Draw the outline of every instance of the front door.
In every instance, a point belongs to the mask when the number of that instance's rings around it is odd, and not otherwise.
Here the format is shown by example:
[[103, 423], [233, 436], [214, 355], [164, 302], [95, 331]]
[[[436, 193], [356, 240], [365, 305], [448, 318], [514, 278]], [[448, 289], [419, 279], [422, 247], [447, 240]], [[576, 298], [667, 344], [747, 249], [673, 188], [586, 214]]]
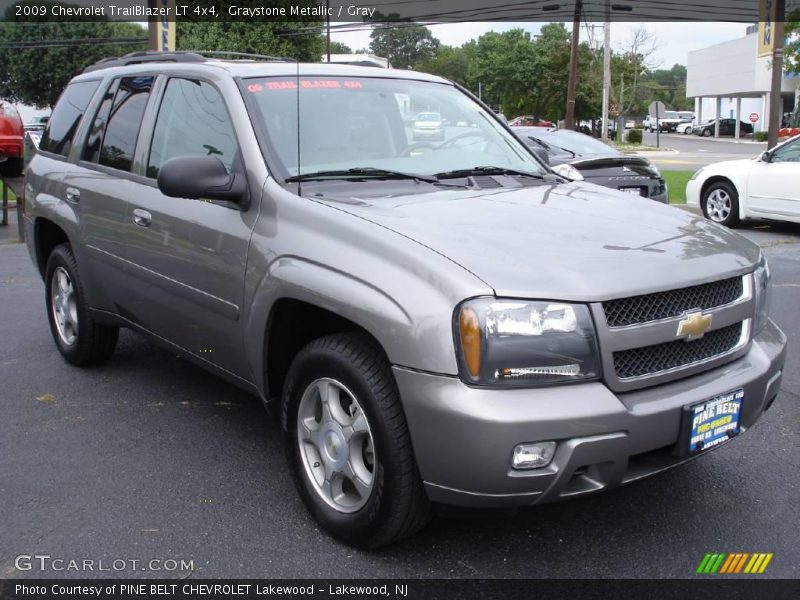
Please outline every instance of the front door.
[[127, 308], [133, 319], [147, 329], [198, 356], [245, 379], [241, 321], [247, 255], [257, 202], [248, 209], [233, 203], [166, 197], [157, 187], [158, 170], [170, 159], [190, 155], [210, 155], [218, 157], [229, 170], [245, 171], [231, 119], [218, 89], [209, 82], [173, 76], [166, 81], [147, 152], [142, 153], [142, 173], [130, 198], [126, 226], [129, 231], [127, 254], [130, 293]]
[[748, 201], [750, 210], [754, 212], [755, 216], [769, 216], [777, 219], [788, 217], [794, 219], [800, 218], [800, 137], [773, 150], [768, 162], [758, 161], [751, 172], [748, 184]]

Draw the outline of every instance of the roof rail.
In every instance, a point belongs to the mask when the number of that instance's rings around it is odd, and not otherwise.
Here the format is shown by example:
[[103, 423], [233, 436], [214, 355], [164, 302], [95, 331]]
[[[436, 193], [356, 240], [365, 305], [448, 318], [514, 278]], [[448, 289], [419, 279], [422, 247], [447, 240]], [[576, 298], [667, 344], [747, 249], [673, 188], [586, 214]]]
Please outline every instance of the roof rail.
[[151, 51], [143, 51], [130, 53], [120, 57], [103, 59], [85, 68], [83, 72], [87, 73], [107, 68], [153, 62], [194, 63], [201, 63], [213, 58], [228, 56], [243, 59], [276, 62], [298, 62], [295, 58], [279, 57], [258, 54], [230, 51], [187, 50], [189, 51], [173, 51], [169, 52]]

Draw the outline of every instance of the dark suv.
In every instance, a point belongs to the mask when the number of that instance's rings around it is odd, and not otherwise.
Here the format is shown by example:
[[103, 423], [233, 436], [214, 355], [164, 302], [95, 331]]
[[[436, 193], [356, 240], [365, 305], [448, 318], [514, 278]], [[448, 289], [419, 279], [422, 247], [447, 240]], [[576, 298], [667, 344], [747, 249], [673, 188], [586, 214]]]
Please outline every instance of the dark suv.
[[[120, 326], [138, 331], [277, 407], [299, 493], [317, 521], [337, 538], [370, 548], [410, 535], [426, 523], [434, 503], [479, 507], [532, 505], [595, 493], [650, 476], [719, 447], [754, 424], [774, 400], [780, 387], [786, 339], [768, 316], [769, 268], [757, 245], [714, 223], [650, 200], [555, 174], [537, 158], [489, 108], [451, 82], [425, 74], [375, 68], [262, 60], [226, 61], [182, 53], [133, 55], [99, 64], [71, 81], [56, 106], [26, 175], [24, 220], [29, 250], [45, 281], [47, 313], [55, 344], [67, 361], [84, 367], [111, 358]], [[444, 141], [416, 141], [408, 118], [428, 107], [475, 127], [446, 127]]]

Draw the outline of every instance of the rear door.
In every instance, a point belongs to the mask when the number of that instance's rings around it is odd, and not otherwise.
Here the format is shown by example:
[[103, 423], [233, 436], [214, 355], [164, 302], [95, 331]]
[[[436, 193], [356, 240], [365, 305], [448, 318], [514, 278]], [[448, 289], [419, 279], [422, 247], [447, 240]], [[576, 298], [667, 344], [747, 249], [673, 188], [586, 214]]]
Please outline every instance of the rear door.
[[90, 109], [88, 117], [92, 120], [85, 134], [77, 164], [71, 166], [63, 179], [67, 200], [75, 204], [81, 215], [80, 225], [86, 259], [85, 263], [91, 282], [91, 303], [94, 308], [118, 312], [120, 296], [124, 298], [126, 241], [125, 219], [127, 211], [127, 200], [132, 190], [131, 168], [141, 122], [148, 105], [154, 80], [152, 74], [130, 77], [119, 77], [106, 82], [103, 95]]
[[[237, 375], [247, 378], [243, 352], [241, 319], [248, 248], [258, 206], [257, 197], [248, 206], [226, 202], [166, 197], [157, 187], [158, 170], [170, 159], [190, 155], [210, 155], [218, 157], [230, 171], [246, 172], [233, 124], [217, 82], [192, 76], [163, 79], [157, 110], [140, 154], [139, 176], [131, 193], [125, 221], [130, 294], [126, 298], [126, 310], [140, 325], [196, 355]], [[239, 94], [233, 82], [227, 82]]]

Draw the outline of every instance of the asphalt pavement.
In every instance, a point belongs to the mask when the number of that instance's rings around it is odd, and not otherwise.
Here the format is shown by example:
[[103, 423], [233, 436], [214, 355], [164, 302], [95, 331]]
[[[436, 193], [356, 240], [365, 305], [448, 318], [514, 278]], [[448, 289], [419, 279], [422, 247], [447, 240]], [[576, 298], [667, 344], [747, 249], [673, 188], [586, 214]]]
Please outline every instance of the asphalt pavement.
[[[89, 369], [71, 368], [57, 354], [46, 323], [43, 284], [21, 244], [0, 245], [0, 577], [234, 577], [238, 578], [317, 577], [445, 577], [598, 577], [691, 578], [706, 552], [774, 552], [765, 577], [800, 578], [800, 349], [797, 342], [800, 331], [800, 226], [751, 226], [741, 231], [762, 245], [774, 272], [773, 317], [789, 336], [790, 346], [781, 395], [756, 426], [721, 449], [668, 473], [598, 496], [510, 513], [484, 512], [469, 517], [439, 518], [413, 539], [376, 552], [357, 551], [333, 541], [316, 527], [296, 494], [284, 458], [278, 426], [255, 399], [132, 333], [123, 330], [115, 357], [105, 366]], [[93, 560], [94, 571], [68, 570], [69, 561]], [[44, 554], [51, 559], [25, 559]]]
[[711, 138], [673, 133], [669, 134], [660, 134], [657, 142], [655, 133], [644, 132], [643, 145], [655, 147], [659, 144], [661, 151], [649, 151], [641, 153], [647, 157], [662, 170], [695, 170], [716, 162], [754, 157], [768, 148], [766, 143], [755, 142], [750, 138], [744, 138], [737, 141], [729, 137]]

